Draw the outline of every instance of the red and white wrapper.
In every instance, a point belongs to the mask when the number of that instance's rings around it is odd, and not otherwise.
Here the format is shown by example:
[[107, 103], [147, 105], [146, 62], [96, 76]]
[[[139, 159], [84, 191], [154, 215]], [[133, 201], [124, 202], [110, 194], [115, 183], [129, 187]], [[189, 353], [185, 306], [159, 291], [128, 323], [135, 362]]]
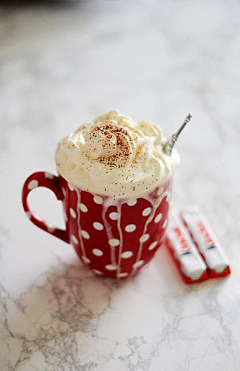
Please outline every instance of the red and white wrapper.
[[203, 257], [209, 269], [208, 272], [209, 278], [223, 276], [230, 274], [230, 269], [228, 260], [219, 241], [216, 236], [207, 219], [205, 215], [201, 212], [197, 206], [193, 206], [191, 207], [187, 207], [181, 210], [181, 215], [191, 235]]
[[192, 283], [201, 281], [207, 279], [207, 267], [204, 261], [191, 238], [191, 237], [180, 218], [177, 212], [173, 211], [171, 214], [169, 219], [169, 223], [166, 236], [167, 247], [168, 247], [182, 276], [183, 280], [187, 283]]

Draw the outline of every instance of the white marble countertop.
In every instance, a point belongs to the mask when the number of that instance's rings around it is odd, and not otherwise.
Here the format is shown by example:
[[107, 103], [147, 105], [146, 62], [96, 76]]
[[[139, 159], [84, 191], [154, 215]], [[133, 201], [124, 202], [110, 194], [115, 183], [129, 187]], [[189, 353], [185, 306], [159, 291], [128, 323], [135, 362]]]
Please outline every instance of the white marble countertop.
[[[240, 371], [240, 248], [239, 244], [240, 196], [240, 140], [239, 112], [240, 84], [240, 36], [239, 31], [240, 5], [238, 1], [191, 1], [153, 1], [83, 1], [78, 4], [0, 5], [0, 118], [1, 122], [0, 145], [0, 363], [0, 371], [160, 371]], [[20, 200], [21, 187], [27, 175], [37, 170], [55, 171], [54, 153], [58, 140], [83, 122], [116, 107], [138, 120], [147, 119], [160, 124], [168, 136], [178, 126], [189, 109], [194, 113], [194, 120], [178, 143], [182, 163], [175, 176], [173, 204], [200, 204], [208, 215], [231, 260], [232, 272], [230, 277], [187, 286], [181, 280], [165, 248], [159, 250], [154, 260], [135, 278], [124, 283], [118, 283], [98, 278], [82, 266], [71, 247], [38, 229], [29, 222], [23, 213]], [[30, 201], [40, 214], [58, 224], [62, 224], [61, 206], [47, 190], [35, 190]]]

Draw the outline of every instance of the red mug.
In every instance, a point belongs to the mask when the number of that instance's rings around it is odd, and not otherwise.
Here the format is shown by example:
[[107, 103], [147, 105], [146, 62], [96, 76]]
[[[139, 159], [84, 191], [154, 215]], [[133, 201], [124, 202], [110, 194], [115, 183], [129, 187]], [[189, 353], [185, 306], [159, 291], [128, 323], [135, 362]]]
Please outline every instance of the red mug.
[[[27, 216], [36, 226], [68, 243], [72, 244], [82, 262], [100, 276], [114, 278], [127, 278], [136, 274], [146, 264], [150, 261], [161, 244], [167, 224], [168, 218], [169, 201], [172, 188], [172, 176], [165, 183], [142, 197], [134, 199], [119, 199], [112, 203], [112, 198], [104, 195], [92, 194], [81, 189], [70, 183], [61, 176], [56, 176], [46, 172], [37, 172], [28, 177], [23, 186], [22, 195], [22, 203]], [[37, 187], [45, 187], [53, 191], [57, 199], [62, 201], [66, 226], [65, 230], [54, 227], [34, 213], [29, 207], [27, 200], [29, 193]]]

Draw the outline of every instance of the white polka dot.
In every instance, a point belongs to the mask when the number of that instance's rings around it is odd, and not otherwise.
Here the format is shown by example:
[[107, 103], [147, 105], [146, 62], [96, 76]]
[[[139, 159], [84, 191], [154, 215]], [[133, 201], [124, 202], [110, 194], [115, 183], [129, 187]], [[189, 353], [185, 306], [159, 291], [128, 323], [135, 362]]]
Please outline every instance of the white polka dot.
[[71, 237], [71, 241], [75, 244], [78, 244], [78, 240], [73, 234]]
[[121, 256], [121, 257], [125, 259], [126, 258], [130, 258], [133, 254], [134, 253], [130, 251], [126, 251], [122, 253]]
[[68, 188], [72, 191], [76, 190], [75, 189], [74, 185], [70, 183], [68, 183]]
[[103, 273], [101, 271], [94, 269], [93, 268], [93, 272], [97, 274], [98, 275], [102, 275]]
[[133, 265], [134, 268], [137, 268], [143, 265], [144, 261], [142, 260], [139, 261], [134, 264]]
[[98, 196], [95, 196], [93, 199], [96, 204], [102, 204], [103, 202], [103, 201], [102, 197]]
[[110, 239], [109, 242], [110, 245], [113, 246], [118, 246], [120, 243], [121, 242], [117, 239]]
[[130, 274], [126, 272], [121, 272], [123, 273], [120, 273], [116, 276], [119, 278], [123, 278], [128, 276]]
[[136, 225], [132, 224], [130, 224], [126, 226], [125, 229], [126, 232], [132, 232], [136, 230]]
[[117, 220], [119, 216], [120, 215], [116, 212], [112, 212], [109, 214], [109, 218], [113, 220]]
[[89, 264], [90, 262], [90, 260], [85, 256], [83, 256], [81, 257], [84, 262], [84, 263]]
[[93, 225], [93, 227], [97, 230], [103, 230], [104, 228], [103, 224], [102, 224], [98, 222], [94, 222]]
[[103, 254], [103, 253], [100, 249], [96, 249], [96, 248], [92, 250], [93, 254], [97, 256], [102, 256]]
[[28, 211], [24, 213], [26, 214], [26, 215], [30, 220], [31, 216], [31, 212], [29, 211]]
[[148, 207], [144, 209], [142, 213], [143, 216], [147, 216], [150, 215], [152, 209], [149, 207]]
[[29, 182], [28, 187], [29, 190], [33, 190], [34, 188], [38, 187], [39, 184], [37, 180], [33, 180]]
[[111, 264], [108, 265], [107, 266], [106, 264], [105, 269], [108, 270], [112, 271], [117, 269], [117, 267]]
[[157, 241], [156, 241], [152, 243], [148, 248], [149, 251], [153, 250], [157, 245]]
[[62, 192], [65, 198], [66, 194], [65, 187], [64, 189], [62, 186]]
[[137, 199], [130, 199], [131, 200], [128, 200], [127, 204], [129, 205], [127, 206], [132, 206], [136, 205], [137, 201]]
[[70, 211], [70, 215], [74, 218], [76, 218], [76, 214], [74, 210], [71, 208], [68, 210]]
[[48, 224], [47, 226], [47, 230], [51, 233], [53, 233], [54, 232], [56, 228], [55, 228], [52, 226]]
[[148, 240], [149, 236], [149, 234], [145, 234], [141, 236], [139, 240], [141, 243], [146, 242]]
[[88, 234], [89, 233], [84, 230], [82, 230], [81, 233], [83, 237], [83, 238], [88, 239], [90, 238], [90, 235]]
[[48, 172], [45, 172], [45, 177], [49, 179], [53, 179], [54, 177], [54, 175]]
[[87, 212], [88, 210], [87, 206], [85, 204], [81, 203], [79, 204], [78, 205], [78, 206], [82, 212]]
[[163, 224], [162, 227], [163, 229], [166, 228], [167, 224], [168, 224], [168, 220], [166, 219]]
[[34, 213], [34, 218], [39, 221], [43, 221], [43, 219], [41, 217]]
[[157, 223], [162, 219], [162, 213], [160, 213], [155, 217], [154, 222]]

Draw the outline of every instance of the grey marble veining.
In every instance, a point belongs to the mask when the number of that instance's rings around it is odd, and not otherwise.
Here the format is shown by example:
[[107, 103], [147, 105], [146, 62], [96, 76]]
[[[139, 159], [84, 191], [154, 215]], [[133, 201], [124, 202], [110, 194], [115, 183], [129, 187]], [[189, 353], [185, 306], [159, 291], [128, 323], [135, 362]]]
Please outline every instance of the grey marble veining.
[[[240, 35], [239, 31], [240, 5], [238, 1], [165, 1], [84, 1], [74, 4], [52, 4], [42, 3], [18, 5], [1, 4], [0, 9], [0, 292], [0, 371], [203, 371], [240, 371], [240, 290], [240, 232], [240, 172], [239, 120], [240, 76]], [[164, 246], [159, 250], [154, 260], [134, 279], [121, 283], [99, 279], [81, 265], [71, 247], [39, 230], [30, 223], [23, 213], [20, 200], [22, 182], [30, 173], [39, 170], [55, 171], [54, 153], [58, 140], [83, 122], [116, 107], [137, 120], [148, 119], [161, 125], [167, 135], [171, 135], [182, 121], [190, 109], [195, 116], [177, 144], [183, 160], [175, 175], [173, 204], [199, 203], [207, 213], [231, 260], [232, 273], [230, 277], [189, 286], [183, 284]], [[32, 206], [42, 215], [58, 225], [62, 224], [61, 207], [47, 191], [36, 190], [30, 199]], [[43, 193], [46, 201], [41, 201]]]

